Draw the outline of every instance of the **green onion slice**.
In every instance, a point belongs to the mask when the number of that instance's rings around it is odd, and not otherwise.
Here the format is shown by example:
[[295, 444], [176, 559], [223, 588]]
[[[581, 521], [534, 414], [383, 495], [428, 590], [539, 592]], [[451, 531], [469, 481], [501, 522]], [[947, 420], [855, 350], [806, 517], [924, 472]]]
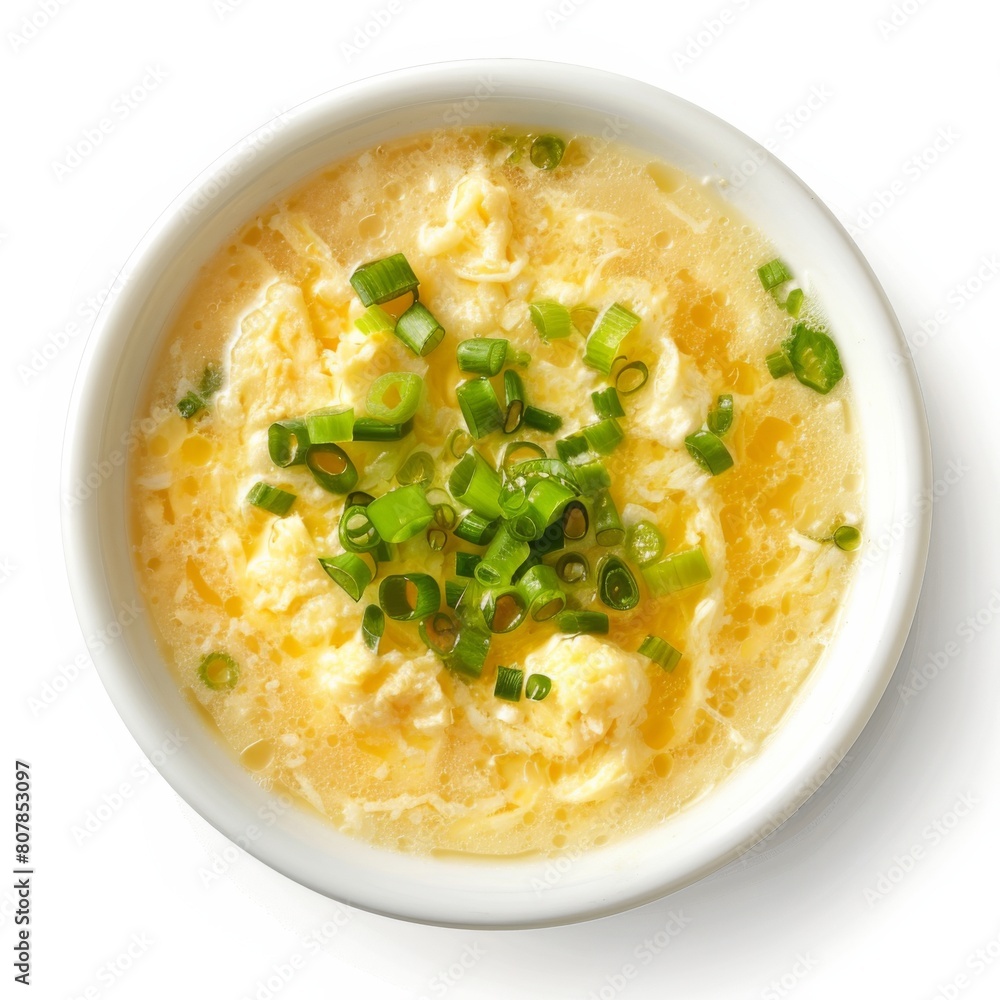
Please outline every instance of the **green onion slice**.
[[716, 406], [708, 411], [707, 424], [709, 431], [720, 437], [731, 428], [734, 416], [733, 397], [730, 393], [717, 396]]
[[517, 587], [510, 586], [490, 588], [485, 592], [482, 610], [484, 618], [491, 632], [495, 634], [509, 633], [521, 625], [527, 616], [527, 603], [524, 596]]
[[509, 584], [514, 573], [530, 555], [530, 548], [527, 542], [516, 537], [507, 523], [503, 522], [498, 529], [481, 562], [475, 567], [474, 576], [479, 583], [486, 587], [495, 587]]
[[647, 520], [642, 520], [629, 527], [626, 536], [626, 552], [628, 557], [632, 562], [641, 567], [647, 566], [659, 559], [663, 554], [665, 542], [662, 534], [654, 524]]
[[353, 440], [354, 410], [353, 406], [335, 406], [314, 410], [307, 414], [304, 420], [310, 444], [334, 443]]
[[498, 666], [494, 692], [495, 697], [508, 701], [515, 702], [520, 702], [524, 677], [524, 671], [518, 667]]
[[469, 507], [476, 513], [489, 521], [497, 519], [502, 514], [499, 502], [502, 484], [500, 475], [478, 450], [471, 448], [453, 469], [448, 481], [448, 488], [455, 500]]
[[564, 548], [565, 538], [561, 519], [548, 525], [541, 535], [533, 539], [529, 543], [533, 556], [542, 557]]
[[358, 504], [346, 506], [339, 522], [338, 531], [339, 538], [345, 550], [356, 553], [372, 551], [377, 548], [382, 541], [370, 519], [367, 506]]
[[334, 443], [311, 444], [306, 453], [306, 464], [316, 482], [330, 493], [343, 494], [352, 491], [358, 482], [358, 472], [353, 462], [344, 450]]
[[548, 433], [553, 433], [560, 429], [563, 423], [563, 418], [556, 414], [528, 404], [524, 409], [523, 416], [523, 423], [528, 427]]
[[514, 466], [530, 459], [547, 457], [545, 450], [539, 445], [529, 441], [514, 441], [505, 445], [502, 452], [500, 466], [504, 470], [509, 470]]
[[591, 451], [586, 437], [580, 432], [561, 439], [556, 442], [556, 450], [560, 460], [570, 464], [580, 464], [591, 460], [594, 456]]
[[415, 301], [398, 319], [394, 330], [395, 336], [417, 356], [424, 357], [436, 348], [445, 335], [445, 330], [429, 310], [420, 301]]
[[582, 303], [570, 309], [570, 317], [573, 326], [585, 336], [589, 335], [595, 324], [599, 311], [595, 308]]
[[177, 403], [177, 408], [183, 418], [189, 419], [205, 407], [205, 402], [198, 394], [193, 391], [188, 391]]
[[380, 640], [384, 633], [385, 625], [385, 616], [381, 608], [374, 604], [370, 604], [365, 609], [362, 620], [362, 634], [365, 644], [373, 653], [377, 653]]
[[539, 538], [548, 526], [561, 518], [567, 504], [575, 499], [577, 492], [556, 479], [550, 478], [540, 480], [533, 485], [527, 496], [527, 507], [526, 514], [534, 524], [536, 530], [532, 537]]
[[417, 296], [419, 282], [402, 252], [387, 257], [369, 262], [358, 268], [350, 277], [350, 282], [364, 306], [379, 305], [397, 298], [407, 293]]
[[379, 603], [386, 615], [394, 620], [401, 621], [411, 621], [421, 619], [437, 611], [441, 602], [440, 588], [432, 576], [422, 573], [406, 573], [387, 576], [381, 583], [379, 589]]
[[520, 428], [525, 410], [523, 381], [518, 373], [511, 369], [504, 371], [504, 385], [506, 410], [504, 416], [503, 433], [508, 434], [514, 433]]
[[793, 371], [793, 366], [788, 356], [783, 349], [774, 352], [766, 356], [765, 361], [772, 378], [777, 379], [785, 376], [789, 374]]
[[794, 288], [789, 292], [784, 305], [785, 310], [793, 317], [798, 317], [800, 313], [804, 299], [804, 291], [800, 288]]
[[534, 673], [528, 676], [525, 686], [525, 695], [529, 700], [538, 701], [542, 701], [551, 691], [552, 683], [549, 677], [543, 674]]
[[857, 549], [861, 543], [862, 539], [861, 532], [857, 527], [844, 524], [835, 529], [832, 536], [834, 542], [837, 547], [845, 551], [852, 551]]
[[591, 397], [596, 412], [599, 418], [616, 418], [625, 416], [625, 411], [621, 404], [617, 389], [612, 386], [592, 393]]
[[417, 484], [409, 484], [388, 492], [379, 497], [368, 506], [367, 513], [380, 537], [390, 544], [398, 544], [418, 534], [434, 520], [435, 511], [428, 501], [422, 487]]
[[732, 467], [733, 459], [725, 445], [718, 436], [710, 431], [702, 430], [689, 435], [685, 439], [685, 444], [689, 453], [698, 465], [713, 476], [718, 475]]
[[673, 593], [702, 583], [711, 578], [712, 574], [702, 548], [700, 546], [673, 554], [658, 562], [643, 568], [642, 573], [653, 596], [666, 596]]
[[569, 336], [572, 331], [572, 324], [569, 310], [557, 302], [546, 300], [530, 304], [530, 313], [531, 319], [539, 334], [545, 340], [559, 339]]
[[428, 486], [433, 480], [435, 472], [435, 463], [430, 454], [424, 451], [418, 451], [412, 453], [403, 463], [396, 472], [396, 480], [402, 486], [417, 484], [424, 487]]
[[201, 661], [198, 668], [198, 675], [202, 682], [209, 688], [213, 690], [233, 689], [238, 681], [240, 670], [238, 663], [228, 654], [222, 651], [215, 651], [206, 655]]
[[606, 606], [618, 611], [631, 610], [639, 604], [639, 590], [636, 580], [627, 565], [616, 556], [608, 556], [600, 562], [598, 569], [598, 592], [600, 599]]
[[434, 551], [441, 551], [446, 547], [448, 539], [448, 533], [439, 527], [432, 527], [427, 530], [426, 538], [429, 548]]
[[456, 395], [464, 418], [471, 436], [477, 440], [490, 433], [503, 427], [504, 423], [504, 416], [492, 385], [486, 377], [481, 377], [465, 382], [456, 389]]
[[615, 382], [618, 392], [622, 394], [630, 394], [635, 392], [645, 385], [649, 377], [649, 369], [643, 361], [634, 361], [623, 366], [615, 376]]
[[358, 554], [348, 552], [335, 556], [318, 559], [321, 566], [334, 582], [341, 586], [354, 601], [359, 601], [364, 590], [372, 580], [373, 574], [367, 563]]
[[502, 370], [510, 346], [508, 340], [500, 338], [476, 337], [459, 342], [457, 349], [458, 370], [484, 376], [495, 376]]
[[667, 672], [672, 672], [682, 657], [682, 653], [660, 637], [648, 634], [639, 647], [638, 652], [646, 656], [658, 664]]
[[199, 384], [198, 392], [202, 399], [207, 400], [216, 394], [221, 388], [223, 381], [223, 374], [221, 369], [216, 365], [209, 363], [204, 369]]
[[597, 611], [566, 610], [555, 616], [556, 624], [561, 632], [569, 634], [608, 634], [610, 626], [609, 616], [605, 613]]
[[560, 580], [554, 568], [544, 564], [538, 564], [528, 569], [521, 577], [517, 585], [524, 599], [531, 617], [536, 621], [546, 621], [564, 610], [566, 603], [566, 596], [560, 586]]
[[472, 437], [465, 431], [459, 428], [452, 431], [447, 441], [446, 445], [449, 452], [455, 459], [460, 459], [466, 454], [473, 443]]
[[473, 587], [471, 583], [465, 590], [456, 608], [459, 625], [458, 637], [449, 655], [445, 660], [446, 665], [455, 672], [471, 678], [477, 678], [481, 675], [490, 647], [492, 636], [479, 608], [468, 604], [468, 594]]
[[756, 270], [764, 290], [771, 291], [792, 278], [792, 275], [781, 260], [776, 258]]
[[621, 426], [614, 417], [609, 416], [593, 424], [585, 426], [582, 430], [582, 434], [592, 450], [601, 455], [609, 455], [625, 437], [624, 432]]
[[597, 491], [594, 497], [593, 515], [595, 527], [595, 536], [598, 544], [602, 546], [613, 546], [621, 544], [625, 538], [625, 531], [620, 515], [610, 492], [606, 487]]
[[353, 430], [353, 441], [394, 441], [403, 439], [411, 432], [413, 425], [412, 419], [399, 423], [388, 423], [368, 417], [355, 419]]
[[306, 461], [306, 455], [310, 442], [307, 429], [304, 421], [292, 419], [272, 423], [268, 430], [268, 450], [271, 461], [281, 468], [302, 464]]
[[437, 612], [422, 619], [418, 625], [418, 631], [422, 640], [429, 649], [443, 658], [450, 654], [454, 648], [458, 638], [458, 626], [452, 616], [443, 612]]
[[374, 380], [369, 388], [366, 400], [366, 408], [371, 417], [388, 424], [403, 424], [415, 415], [420, 403], [424, 382], [419, 375], [409, 372], [390, 372], [380, 376]]
[[367, 507], [376, 497], [364, 491], [353, 491], [347, 495], [345, 503], [345, 508], [355, 506]]
[[366, 335], [370, 335], [382, 332], [391, 333], [395, 325], [394, 319], [378, 305], [370, 305], [361, 316], [355, 320], [355, 326]]
[[562, 527], [565, 538], [574, 541], [582, 539], [586, 536], [589, 530], [590, 520], [589, 512], [585, 504], [577, 500], [567, 504], [563, 512]]
[[617, 355], [619, 346], [624, 339], [640, 322], [640, 318], [619, 303], [614, 303], [603, 311], [598, 317], [586, 343], [584, 362], [606, 375], [610, 375], [612, 363]]
[[281, 516], [286, 515], [296, 500], [296, 495], [279, 488], [267, 484], [263, 482], [256, 482], [245, 497], [248, 503], [276, 515]]
[[799, 382], [822, 394], [828, 394], [844, 375], [836, 343], [826, 334], [813, 330], [802, 323], [798, 323], [793, 326], [789, 340], [784, 345], [794, 373]]
[[448, 503], [434, 503], [434, 524], [439, 528], [449, 531], [453, 529], [457, 523], [458, 517], [454, 507]]
[[472, 577], [476, 566], [482, 559], [482, 555], [460, 551], [455, 552], [456, 575], [460, 577]]
[[602, 489], [611, 486], [611, 476], [601, 460], [595, 460], [575, 467], [575, 474], [581, 492], [586, 495], [591, 495]]
[[468, 580], [454, 580], [450, 579], [445, 582], [445, 602], [447, 606], [454, 609], [458, 604], [468, 585]]
[[556, 567], [556, 572], [560, 580], [569, 584], [583, 583], [588, 579], [590, 571], [590, 563], [583, 554], [576, 552], [567, 552], [559, 560]]
[[539, 169], [550, 170], [555, 169], [563, 159], [566, 143], [560, 138], [552, 134], [539, 135], [534, 139], [530, 148], [529, 157], [533, 165]]
[[480, 545], [487, 545], [494, 539], [498, 526], [497, 518], [489, 518], [470, 510], [454, 528], [455, 536], [470, 543]]

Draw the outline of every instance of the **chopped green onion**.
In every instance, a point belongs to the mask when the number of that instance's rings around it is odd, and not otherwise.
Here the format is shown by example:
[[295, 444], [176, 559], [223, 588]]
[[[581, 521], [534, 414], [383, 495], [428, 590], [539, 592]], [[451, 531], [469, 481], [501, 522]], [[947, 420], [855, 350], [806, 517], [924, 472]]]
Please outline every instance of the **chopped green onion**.
[[718, 436], [710, 431], [701, 430], [685, 437], [685, 444], [689, 453], [698, 465], [704, 470], [715, 476], [729, 469], [734, 464], [731, 454]]
[[576, 486], [576, 479], [575, 472], [563, 461], [546, 457], [526, 460], [519, 462], [511, 471], [514, 477], [524, 481], [522, 485], [529, 486], [541, 479], [555, 479], [575, 490]]
[[450, 530], [454, 528], [458, 519], [457, 514], [453, 506], [447, 503], [435, 503], [433, 506], [435, 511], [434, 520], [434, 524], [438, 527], [446, 530]]
[[607, 375], [611, 372], [612, 363], [617, 355], [618, 349], [622, 341], [640, 323], [640, 318], [619, 303], [614, 303], [599, 315], [587, 340], [584, 356], [585, 363]]
[[625, 538], [625, 531], [618, 510], [608, 489], [604, 488], [597, 491], [594, 497], [594, 508], [593, 513], [595, 528], [595, 536], [598, 544], [602, 546], [613, 546], [621, 544]]
[[764, 290], [770, 291], [792, 278], [791, 274], [780, 259], [774, 259], [756, 270]]
[[530, 148], [529, 157], [535, 167], [546, 170], [551, 170], [557, 167], [563, 158], [566, 144], [561, 138], [550, 134], [544, 134], [534, 139]]
[[534, 524], [535, 530], [533, 537], [538, 538], [553, 521], [560, 519], [567, 504], [575, 498], [576, 492], [558, 480], [550, 478], [540, 480], [533, 485], [527, 496], [527, 509], [526, 514]]
[[346, 506], [340, 520], [338, 528], [338, 536], [345, 550], [357, 553], [371, 551], [378, 547], [379, 543], [382, 541], [370, 519], [367, 506], [357, 504]]
[[624, 432], [621, 426], [614, 417], [607, 417], [593, 424], [583, 427], [582, 432], [591, 449], [601, 455], [609, 455], [625, 437]]
[[381, 583], [379, 589], [379, 603], [386, 615], [394, 620], [409, 621], [420, 619], [437, 611], [440, 607], [441, 597], [439, 586], [432, 576], [422, 573], [407, 573], [387, 576]]
[[353, 491], [347, 495], [345, 503], [345, 509], [354, 506], [367, 507], [375, 498], [370, 494], [363, 491]]
[[504, 666], [498, 666], [494, 692], [495, 697], [508, 701], [517, 702], [521, 700], [522, 687], [524, 679], [524, 671], [520, 668]]
[[469, 507], [476, 513], [491, 522], [501, 515], [499, 500], [502, 485], [500, 475], [477, 449], [470, 449], [453, 469], [448, 481], [448, 488], [455, 500]]
[[447, 544], [448, 538], [447, 532], [440, 528], [436, 527], [428, 528], [426, 536], [428, 546], [434, 551], [442, 551]]
[[559, 585], [560, 581], [555, 570], [548, 565], [538, 564], [528, 569], [520, 578], [517, 585], [523, 597], [529, 613], [534, 621], [546, 621], [565, 609], [566, 597]]
[[332, 443], [353, 440], [354, 410], [352, 406], [336, 406], [313, 410], [305, 416], [305, 423], [310, 444]]
[[582, 493], [586, 495], [592, 494], [603, 488], [611, 486], [611, 477], [603, 463], [598, 459], [575, 467], [576, 480]]
[[189, 419], [205, 407], [205, 402], [198, 394], [193, 391], [189, 391], [177, 402], [177, 408], [183, 418]]
[[549, 433], [553, 433], [559, 429], [563, 423], [562, 417], [549, 411], [529, 405], [524, 408], [523, 417], [523, 422], [526, 426]]
[[460, 674], [477, 679], [481, 674], [491, 644], [492, 636], [478, 608], [469, 608], [464, 606], [464, 600], [472, 585], [470, 584], [457, 608], [460, 625], [457, 639], [445, 662], [450, 669]]
[[419, 282], [402, 252], [387, 257], [366, 263], [357, 269], [350, 277], [350, 282], [364, 306], [379, 305], [397, 298], [409, 292], [417, 295]]
[[594, 457], [591, 453], [589, 443], [582, 433], [577, 433], [556, 441], [556, 451], [561, 461], [571, 464], [580, 464], [590, 460]]
[[490, 433], [503, 427], [504, 416], [492, 385], [486, 377], [481, 377], [465, 382], [456, 389], [456, 395], [470, 434], [477, 440]]
[[523, 381], [518, 373], [508, 368], [504, 373], [504, 385], [506, 410], [502, 429], [505, 434], [512, 434], [520, 428], [525, 410]]
[[375, 574], [377, 577], [378, 567], [380, 563], [391, 561], [393, 557], [392, 551], [388, 543], [380, 538], [379, 544], [369, 553], [375, 562]]
[[501, 523], [481, 562], [475, 568], [474, 573], [476, 580], [484, 586], [491, 587], [509, 584], [514, 573], [530, 555], [530, 548], [527, 542], [516, 537], [507, 523]]
[[785, 376], [789, 374], [793, 371], [793, 366], [785, 351], [781, 349], [766, 356], [765, 361], [772, 378], [777, 379]]
[[460, 551], [455, 552], [456, 574], [460, 577], [472, 577], [476, 566], [482, 559], [482, 555]]
[[570, 310], [570, 316], [572, 324], [575, 328], [586, 336], [590, 333], [593, 328], [599, 311], [595, 308], [581, 303]]
[[487, 589], [483, 604], [483, 616], [492, 633], [497, 634], [509, 633], [521, 625], [527, 615], [527, 604], [524, 596], [517, 588], [510, 586]]
[[283, 468], [294, 465], [303, 464], [306, 460], [306, 454], [310, 443], [305, 423], [295, 418], [272, 423], [268, 430], [268, 448], [271, 461], [276, 465]]
[[665, 544], [663, 536], [656, 526], [648, 520], [642, 520], [629, 527], [626, 536], [626, 552], [630, 560], [642, 568], [654, 562], [662, 556]]
[[596, 611], [565, 610], [555, 617], [556, 624], [561, 632], [571, 634], [608, 634], [610, 626], [609, 618], [607, 613]]
[[510, 518], [507, 522], [508, 526], [511, 533], [516, 539], [528, 542], [529, 544], [542, 534], [538, 529], [533, 519], [526, 513]]
[[572, 331], [571, 317], [568, 309], [557, 302], [546, 300], [530, 304], [530, 313], [531, 319], [541, 337], [545, 340], [559, 339], [569, 336]]
[[534, 673], [528, 676], [525, 687], [525, 695], [529, 700], [538, 701], [542, 701], [551, 691], [552, 683], [549, 677], [543, 674]]
[[444, 337], [445, 330], [429, 310], [420, 301], [416, 301], [398, 318], [394, 331], [396, 337], [416, 355], [423, 357], [435, 349]]
[[378, 441], [380, 442], [401, 440], [411, 432], [413, 425], [412, 419], [401, 423], [388, 424], [369, 417], [355, 419], [353, 430], [353, 441]]
[[619, 611], [630, 610], [639, 604], [639, 590], [635, 578], [625, 563], [616, 556], [607, 556], [598, 566], [598, 593], [601, 600], [605, 605]]
[[589, 578], [590, 566], [586, 557], [579, 552], [568, 552], [559, 559], [556, 568], [557, 574], [562, 581], [570, 584], [583, 583]]
[[306, 453], [306, 464], [316, 482], [329, 492], [340, 494], [347, 493], [354, 489], [358, 481], [358, 472], [353, 462], [344, 450], [334, 443], [311, 444]]
[[642, 573], [653, 596], [666, 596], [673, 593], [703, 583], [712, 577], [712, 573], [702, 549], [697, 547], [673, 554], [661, 561], [643, 568]]
[[201, 661], [198, 668], [198, 675], [201, 680], [208, 688], [215, 690], [232, 689], [237, 684], [240, 672], [239, 664], [227, 653], [220, 651], [215, 651], [206, 655]]
[[800, 288], [795, 288], [789, 292], [784, 305], [785, 310], [793, 317], [798, 317], [804, 300], [804, 291]]
[[468, 584], [468, 580], [447, 580], [445, 583], [445, 602], [448, 607], [455, 608], [465, 591]]
[[374, 604], [370, 604], [365, 609], [362, 621], [362, 634], [365, 644], [373, 653], [377, 653], [380, 640], [384, 633], [385, 625], [385, 616], [381, 608]]
[[410, 484], [388, 492], [379, 497], [368, 506], [367, 512], [380, 537], [390, 544], [401, 543], [419, 533], [433, 521], [435, 512], [427, 500], [423, 488], [417, 484]]
[[476, 337], [459, 342], [457, 349], [457, 363], [460, 371], [487, 376], [496, 376], [504, 366], [510, 345], [507, 339], [500, 338]]
[[533, 555], [540, 557], [562, 549], [565, 543], [565, 537], [561, 520], [548, 525], [539, 537], [532, 539], [529, 543]]
[[286, 515], [296, 500], [296, 495], [279, 488], [271, 486], [263, 482], [256, 482], [248, 493], [246, 499], [251, 505], [261, 508], [273, 514], [280, 516]]
[[221, 388], [223, 381], [223, 374], [220, 368], [213, 364], [208, 364], [203, 371], [199, 385], [198, 391], [203, 400], [207, 400], [216, 394]]
[[547, 458], [546, 452], [541, 446], [529, 441], [514, 441], [505, 445], [502, 454], [500, 465], [502, 469], [507, 470], [521, 462], [529, 460], [525, 455], [529, 452], [532, 458]]
[[649, 378], [649, 371], [647, 365], [641, 361], [636, 361], [627, 364], [618, 371], [615, 377], [616, 388], [620, 394], [631, 394], [643, 387]]
[[595, 411], [599, 418], [613, 418], [625, 416], [625, 411], [621, 404], [616, 387], [608, 387], [604, 389], [593, 392], [591, 396]]
[[458, 628], [457, 624], [449, 614], [442, 612], [437, 612], [422, 619], [418, 625], [418, 631], [422, 640], [430, 650], [443, 657], [447, 656], [453, 649], [457, 640]]
[[862, 539], [861, 532], [857, 527], [849, 525], [840, 525], [833, 533], [832, 539], [837, 547], [845, 551], [852, 551], [857, 549], [861, 543]]
[[403, 487], [414, 483], [426, 487], [433, 481], [435, 470], [434, 460], [428, 452], [418, 451], [411, 454], [403, 463], [396, 472], [396, 480]]
[[451, 432], [447, 441], [447, 448], [451, 455], [456, 459], [460, 459], [466, 454], [473, 443], [473, 438], [465, 431], [457, 428]]
[[562, 525], [564, 538], [574, 541], [579, 540], [585, 537], [589, 530], [590, 518], [588, 508], [579, 500], [568, 503], [563, 512]]
[[730, 393], [717, 396], [716, 406], [708, 411], [707, 424], [709, 431], [720, 437], [731, 428], [734, 414], [733, 403], [733, 397]]
[[374, 304], [367, 307], [364, 313], [355, 320], [355, 326], [366, 335], [370, 335], [381, 332], [392, 333], [395, 323], [391, 316], [379, 306]]
[[359, 556], [351, 552], [347, 552], [336, 556], [319, 559], [320, 564], [325, 571], [337, 584], [341, 586], [354, 601], [359, 601], [364, 590], [372, 580], [373, 575], [367, 563]]
[[374, 380], [369, 388], [366, 400], [366, 408], [371, 417], [388, 424], [401, 424], [411, 419], [415, 414], [419, 406], [425, 381], [419, 375], [409, 372], [390, 372], [380, 376]]
[[646, 656], [658, 664], [667, 672], [672, 672], [682, 657], [682, 653], [660, 637], [648, 634], [639, 647], [638, 652]]
[[470, 511], [454, 528], [455, 536], [470, 543], [480, 545], [487, 545], [493, 540], [498, 527], [496, 518], [488, 518], [474, 511]]
[[784, 345], [795, 375], [799, 382], [822, 394], [828, 394], [844, 375], [837, 347], [834, 342], [827, 334], [813, 330], [802, 323], [798, 323], [793, 326], [789, 340]]

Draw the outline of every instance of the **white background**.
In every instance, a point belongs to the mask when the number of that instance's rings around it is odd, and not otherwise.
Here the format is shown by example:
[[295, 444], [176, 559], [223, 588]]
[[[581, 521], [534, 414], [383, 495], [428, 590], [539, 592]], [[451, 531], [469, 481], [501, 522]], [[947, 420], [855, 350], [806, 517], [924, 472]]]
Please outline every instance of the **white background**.
[[[0, 200], [0, 415], [8, 443], [0, 501], [0, 612], [5, 642], [3, 759], [28, 758], [35, 778], [34, 995], [43, 997], [396, 998], [758, 998], [994, 998], [1000, 995], [1000, 853], [997, 849], [1000, 679], [1000, 546], [998, 542], [998, 269], [998, 8], [985, 0], [810, 0], [566, 1], [512, 0], [490, 5], [452, 0], [392, 0], [396, 12], [364, 48], [344, 49], [384, 0], [350, 6], [318, 0], [89, 0], [5, 0], [0, 15], [0, 89], [3, 111]], [[846, 762], [801, 812], [748, 859], [656, 904], [590, 924], [532, 932], [467, 932], [410, 925], [343, 908], [285, 879], [234, 848], [183, 804], [145, 761], [105, 696], [76, 623], [64, 578], [59, 531], [58, 459], [70, 386], [98, 303], [144, 231], [195, 173], [265, 120], [321, 91], [390, 68], [451, 58], [502, 55], [572, 60], [636, 76], [705, 106], [774, 149], [848, 223], [886, 288], [914, 351], [926, 398], [940, 482], [928, 575], [911, 639], [884, 701]], [[11, 977], [12, 891], [0, 887], [4, 981]], [[103, 117], [113, 125], [93, 151], [75, 161], [69, 153]]]

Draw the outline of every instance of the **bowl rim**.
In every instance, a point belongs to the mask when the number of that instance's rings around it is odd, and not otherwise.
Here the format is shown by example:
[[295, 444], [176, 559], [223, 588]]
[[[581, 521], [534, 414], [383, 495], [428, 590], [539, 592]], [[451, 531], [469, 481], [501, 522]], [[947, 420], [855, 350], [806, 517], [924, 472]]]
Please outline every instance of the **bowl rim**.
[[[914, 619], [929, 547], [931, 507], [917, 510], [906, 542], [887, 555], [898, 574], [876, 663], [858, 679], [849, 711], [843, 710], [807, 760], [786, 768], [783, 780], [760, 790], [760, 805], [742, 817], [739, 828], [712, 832], [699, 854], [702, 859], [671, 878], [642, 878], [618, 855], [617, 883], [552, 892], [541, 900], [516, 893], [494, 893], [488, 908], [474, 907], [445, 892], [433, 899], [398, 898], [311, 874], [301, 859], [282, 854], [271, 839], [239, 845], [272, 868], [330, 897], [384, 915], [443, 926], [508, 928], [556, 925], [605, 916], [664, 896], [722, 867], [791, 815], [815, 791], [861, 733], [887, 687]], [[344, 128], [352, 113], [394, 114], [432, 93], [461, 101], [483, 77], [513, 76], [512, 99], [532, 102], [531, 92], [575, 102], [584, 110], [641, 100], [661, 102], [664, 116], [682, 116], [757, 150], [760, 144], [704, 109], [647, 83], [597, 69], [565, 63], [510, 58], [466, 60], [407, 67], [346, 84], [309, 99], [288, 112], [291, 121], [259, 162], [234, 172], [238, 189], [245, 190], [324, 123], [330, 133]], [[273, 118], [235, 144], [197, 175], [156, 219], [126, 263], [119, 297], [102, 309], [86, 344], [71, 398], [63, 452], [61, 485], [63, 498], [88, 474], [97, 441], [105, 441], [108, 369], [131, 330], [127, 318], [142, 306], [154, 268], [167, 247], [182, 237], [184, 211], [226, 170], [235, 166], [246, 143], [273, 127]], [[802, 181], [770, 153], [764, 168], [808, 198], [854, 263], [880, 313], [871, 322], [889, 337], [903, 362], [892, 377], [902, 404], [897, 425], [909, 491], [915, 494], [932, 482], [930, 441], [920, 387], [909, 351], [887, 297], [863, 255], [836, 217]], [[182, 754], [160, 762], [154, 757], [161, 718], [136, 674], [131, 654], [121, 643], [91, 651], [99, 676], [126, 727], [180, 797], [234, 842], [239, 824], [197, 784]], [[64, 550], [73, 602], [85, 636], [108, 621], [108, 609], [114, 607], [99, 543], [96, 506], [61, 503]]]

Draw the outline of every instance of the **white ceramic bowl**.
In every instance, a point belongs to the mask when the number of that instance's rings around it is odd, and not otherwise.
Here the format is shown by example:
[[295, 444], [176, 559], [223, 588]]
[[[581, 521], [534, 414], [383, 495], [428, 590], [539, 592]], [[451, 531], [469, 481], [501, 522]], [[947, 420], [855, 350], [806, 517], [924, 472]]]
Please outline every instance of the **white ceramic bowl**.
[[[553, 63], [499, 60], [454, 63], [393, 72], [319, 96], [248, 137], [198, 178], [153, 226], [127, 267], [128, 283], [89, 339], [72, 402], [64, 460], [64, 538], [72, 590], [85, 634], [107, 627], [137, 595], [126, 534], [124, 454], [129, 451], [137, 394], [172, 309], [199, 265], [255, 209], [331, 160], [382, 140], [444, 125], [507, 122], [617, 138], [707, 180], [724, 178], [723, 196], [770, 235], [794, 273], [808, 276], [827, 311], [856, 394], [864, 445], [868, 497], [861, 565], [835, 640], [778, 730], [755, 759], [665, 825], [576, 857], [508, 861], [415, 857], [381, 851], [342, 835], [307, 811], [278, 804], [247, 775], [183, 701], [154, 644], [145, 614], [94, 657], [101, 679], [137, 742], [179, 794], [214, 826], [267, 864], [328, 896], [372, 911], [442, 925], [507, 927], [549, 925], [603, 915], [648, 901], [697, 880], [747, 849], [795, 810], [816, 789], [861, 732], [889, 681], [914, 615], [929, 539], [929, 506], [918, 499], [931, 482], [929, 446], [919, 389], [898, 324], [869, 267], [834, 217], [802, 182], [751, 139], [704, 111], [653, 87], [604, 72]], [[163, 744], [178, 730], [185, 737], [178, 748]]]

